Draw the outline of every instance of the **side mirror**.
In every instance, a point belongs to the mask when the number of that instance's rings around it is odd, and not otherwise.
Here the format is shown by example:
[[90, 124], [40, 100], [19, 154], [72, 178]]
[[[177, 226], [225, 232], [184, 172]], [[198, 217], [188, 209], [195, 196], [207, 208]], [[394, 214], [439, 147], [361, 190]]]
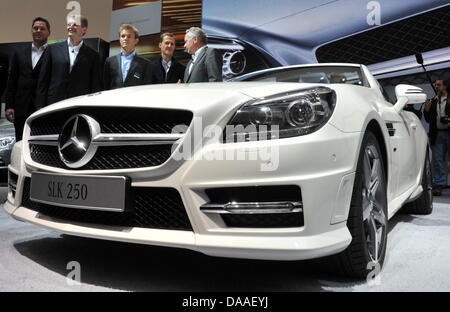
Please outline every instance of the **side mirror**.
[[398, 100], [394, 107], [397, 112], [402, 111], [407, 104], [418, 104], [426, 102], [427, 97], [424, 91], [420, 88], [415, 86], [407, 85], [397, 85], [395, 89], [396, 96]]

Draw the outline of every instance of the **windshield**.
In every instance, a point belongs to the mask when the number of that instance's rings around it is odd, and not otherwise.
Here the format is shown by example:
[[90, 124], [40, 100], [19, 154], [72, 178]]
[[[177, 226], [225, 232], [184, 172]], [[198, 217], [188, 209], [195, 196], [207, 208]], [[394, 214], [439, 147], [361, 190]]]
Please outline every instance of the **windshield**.
[[359, 67], [333, 66], [327, 66], [319, 67], [307, 67], [284, 69], [280, 69], [257, 74], [251, 74], [244, 76], [240, 79], [236, 79], [236, 81], [256, 81], [279, 82], [313, 83], [328, 84], [348, 84], [369, 87], [369, 85]]

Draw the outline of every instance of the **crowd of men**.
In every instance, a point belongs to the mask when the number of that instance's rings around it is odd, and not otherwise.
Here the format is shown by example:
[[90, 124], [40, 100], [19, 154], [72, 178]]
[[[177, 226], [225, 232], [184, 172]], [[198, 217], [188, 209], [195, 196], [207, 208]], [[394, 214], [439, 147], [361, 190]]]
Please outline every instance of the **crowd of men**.
[[184, 48], [193, 57], [186, 67], [174, 58], [176, 39], [174, 33], [165, 33], [160, 36], [159, 47], [162, 53], [159, 59], [153, 62], [136, 54], [136, 47], [139, 42], [139, 31], [135, 26], [128, 24], [122, 25], [119, 30], [121, 53], [110, 57], [102, 65], [98, 53], [86, 45], [83, 40], [88, 30], [88, 20], [82, 16], [73, 16], [67, 19], [67, 40], [50, 45], [47, 44], [51, 31], [51, 26], [47, 19], [40, 17], [35, 18], [32, 23], [32, 44], [14, 52], [11, 58], [6, 94], [6, 118], [15, 124], [16, 140], [20, 142], [26, 119], [37, 110], [63, 100], [104, 90], [110, 90], [119, 88], [152, 84], [216, 82], [222, 81], [222, 57], [219, 52], [207, 46], [207, 36], [201, 28], [193, 27], [186, 31]]

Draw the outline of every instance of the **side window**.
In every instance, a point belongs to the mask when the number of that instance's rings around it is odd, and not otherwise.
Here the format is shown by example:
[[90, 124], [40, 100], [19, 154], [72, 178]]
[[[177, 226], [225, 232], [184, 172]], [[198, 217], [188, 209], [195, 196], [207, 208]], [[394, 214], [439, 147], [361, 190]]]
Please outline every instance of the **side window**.
[[394, 103], [390, 97], [389, 96], [389, 95], [379, 82], [377, 81], [378, 86], [383, 95], [385, 100], [390, 103], [393, 104], [394, 104]]

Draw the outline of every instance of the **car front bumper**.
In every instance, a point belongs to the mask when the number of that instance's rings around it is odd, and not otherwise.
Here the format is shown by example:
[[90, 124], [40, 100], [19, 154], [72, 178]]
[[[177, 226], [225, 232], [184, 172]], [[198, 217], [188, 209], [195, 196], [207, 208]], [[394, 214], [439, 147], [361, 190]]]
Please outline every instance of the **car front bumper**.
[[[352, 192], [361, 133], [343, 133], [329, 124], [315, 133], [307, 136], [291, 139], [246, 143], [224, 144], [209, 144], [197, 152], [192, 159], [186, 161], [172, 173], [158, 178], [142, 178], [142, 172], [119, 173], [131, 177], [133, 187], [174, 187], [180, 194], [192, 227], [192, 231], [159, 230], [146, 228], [109, 226], [100, 224], [88, 224], [52, 218], [22, 206], [21, 199], [25, 179], [36, 169], [25, 165], [21, 154], [13, 153], [14, 160], [9, 170], [18, 176], [15, 198], [10, 191], [4, 209], [17, 220], [28, 222], [67, 234], [100, 239], [189, 249], [213, 256], [237, 258], [277, 260], [298, 260], [322, 257], [340, 252], [350, 244], [351, 236], [347, 228], [346, 223]], [[228, 227], [220, 215], [201, 212], [201, 207], [209, 202], [206, 190], [213, 188], [233, 188], [257, 186], [284, 186], [286, 185], [298, 186], [301, 190], [304, 224], [300, 227], [254, 228]], [[230, 155], [239, 153], [247, 156], [240, 160], [208, 160], [213, 155]], [[267, 152], [268, 146], [274, 153], [270, 159], [256, 156]], [[64, 172], [54, 171], [59, 174]]]

